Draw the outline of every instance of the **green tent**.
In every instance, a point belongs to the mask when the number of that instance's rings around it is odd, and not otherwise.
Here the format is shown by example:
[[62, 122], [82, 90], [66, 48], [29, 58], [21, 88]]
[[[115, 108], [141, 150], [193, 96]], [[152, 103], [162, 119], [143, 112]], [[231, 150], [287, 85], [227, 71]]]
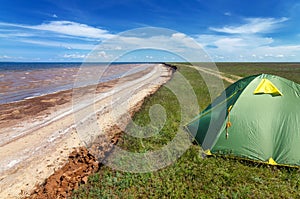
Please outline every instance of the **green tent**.
[[236, 82], [230, 86], [210, 105], [186, 126], [188, 130], [195, 138], [207, 155], [214, 154], [227, 154], [276, 165], [300, 166], [300, 85], [286, 79], [277, 76], [264, 74], [247, 77]]

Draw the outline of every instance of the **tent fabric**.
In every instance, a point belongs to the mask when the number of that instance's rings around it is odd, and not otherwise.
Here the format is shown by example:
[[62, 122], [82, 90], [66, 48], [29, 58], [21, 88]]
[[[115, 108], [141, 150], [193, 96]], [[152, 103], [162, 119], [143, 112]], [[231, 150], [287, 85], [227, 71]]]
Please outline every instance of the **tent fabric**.
[[238, 81], [230, 86], [210, 105], [186, 126], [189, 131], [204, 150], [212, 154], [231, 154], [235, 156], [250, 159], [267, 163], [274, 165], [278, 164], [285, 165], [293, 165], [300, 166], [300, 85], [286, 79], [277, 76], [264, 74], [247, 77]]
[[[224, 117], [227, 117], [227, 112], [226, 112], [229, 107], [235, 103], [239, 96], [246, 87], [256, 76], [251, 76], [238, 81], [234, 84], [229, 87], [211, 104], [199, 115], [192, 120], [187, 127], [190, 133], [195, 137], [197, 142], [202, 145], [205, 150], [211, 148], [213, 142], [224, 122]], [[200, 123], [198, 123], [201, 122], [201, 126]]]

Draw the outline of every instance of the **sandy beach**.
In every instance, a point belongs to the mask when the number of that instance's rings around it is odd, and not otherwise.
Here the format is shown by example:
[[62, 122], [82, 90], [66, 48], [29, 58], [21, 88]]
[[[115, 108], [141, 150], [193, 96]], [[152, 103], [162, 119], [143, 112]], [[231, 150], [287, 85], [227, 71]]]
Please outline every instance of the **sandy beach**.
[[[76, 93], [76, 103], [74, 103], [73, 89], [50, 94], [12, 103], [0, 105], [0, 133], [1, 137], [0, 144], [0, 198], [21, 198], [29, 195], [36, 186], [44, 182], [46, 178], [61, 168], [68, 162], [69, 154], [75, 151], [80, 147], [84, 146], [82, 137], [77, 133], [78, 127], [83, 132], [92, 132], [96, 136], [107, 133], [116, 125], [124, 126], [124, 116], [128, 118], [128, 113], [134, 112], [144, 99], [155, 92], [160, 86], [168, 81], [171, 77], [172, 73], [171, 69], [162, 64], [156, 64], [141, 71], [94, 86], [88, 86], [80, 88]], [[96, 122], [100, 125], [96, 127], [88, 125], [92, 122]], [[92, 118], [90, 110], [94, 110], [93, 115], [97, 116]], [[85, 99], [89, 99], [93, 97], [93, 103]], [[109, 136], [113, 138], [114, 134]]]

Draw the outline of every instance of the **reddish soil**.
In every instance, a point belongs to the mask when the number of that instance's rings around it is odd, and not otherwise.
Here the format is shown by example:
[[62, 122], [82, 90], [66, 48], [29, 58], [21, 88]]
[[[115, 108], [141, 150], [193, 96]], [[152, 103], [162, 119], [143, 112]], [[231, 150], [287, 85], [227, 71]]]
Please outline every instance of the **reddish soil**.
[[42, 198], [46, 198], [50, 199], [55, 198], [65, 198], [70, 196], [71, 192], [79, 186], [79, 183], [87, 183], [88, 176], [99, 169], [99, 165], [94, 156], [90, 154], [86, 148], [82, 147], [77, 149], [69, 155], [68, 163], [58, 170], [46, 180], [44, 184], [37, 187], [29, 198], [34, 198], [38, 199]]

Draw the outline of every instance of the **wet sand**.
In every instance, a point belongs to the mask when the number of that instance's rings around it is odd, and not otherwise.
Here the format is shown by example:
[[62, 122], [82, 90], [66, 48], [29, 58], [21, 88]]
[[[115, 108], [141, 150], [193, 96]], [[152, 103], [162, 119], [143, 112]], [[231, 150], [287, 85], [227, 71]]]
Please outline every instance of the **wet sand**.
[[[62, 167], [68, 162], [69, 154], [77, 148], [83, 146], [82, 142], [83, 138], [77, 133], [78, 124], [83, 131], [93, 132], [97, 135], [111, 132], [112, 127], [118, 124], [124, 116], [128, 117], [128, 112], [133, 112], [145, 97], [153, 93], [164, 83], [171, 77], [171, 69], [159, 64], [154, 66], [133, 74], [95, 86], [89, 86], [79, 89], [76, 93], [76, 101], [81, 103], [74, 104], [73, 90], [68, 90], [33, 98], [18, 102], [0, 105], [0, 133], [1, 137], [0, 146], [0, 198], [15, 198], [28, 195], [36, 185], [43, 183], [46, 178]], [[94, 115], [96, 115], [96, 122], [101, 125], [101, 132], [97, 131], [99, 127], [95, 129], [91, 129], [89, 125], [93, 117], [90, 118], [90, 110], [94, 110]], [[93, 104], [89, 104], [88, 100], [92, 96], [95, 100]], [[109, 136], [113, 138], [114, 134]]]

